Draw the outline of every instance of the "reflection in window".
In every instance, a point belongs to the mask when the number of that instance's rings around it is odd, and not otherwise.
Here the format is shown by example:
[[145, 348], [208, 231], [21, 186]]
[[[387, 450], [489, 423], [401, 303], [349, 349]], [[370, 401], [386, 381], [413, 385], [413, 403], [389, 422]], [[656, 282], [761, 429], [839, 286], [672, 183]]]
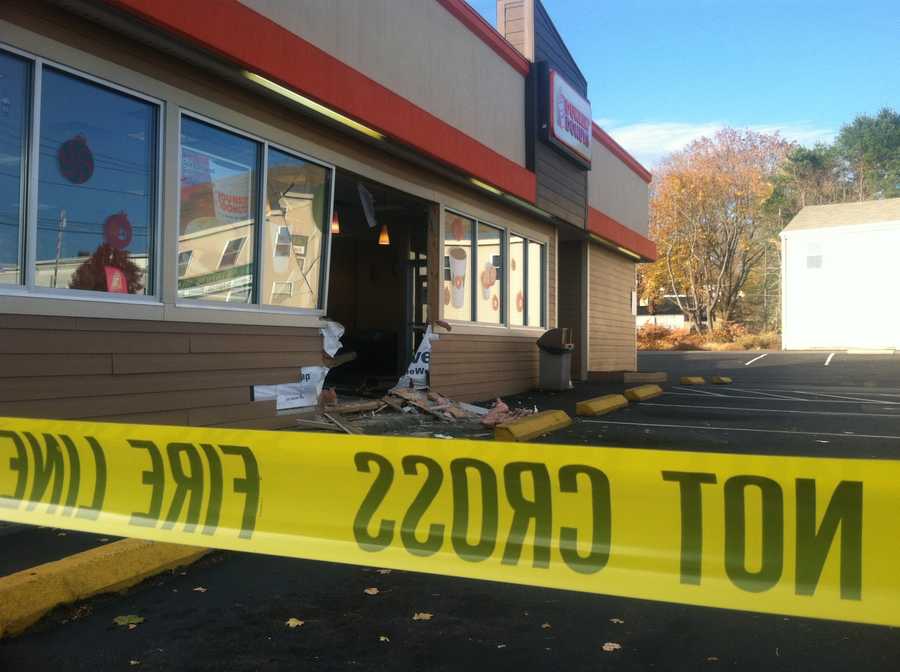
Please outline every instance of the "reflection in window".
[[230, 268], [235, 266], [239, 260], [240, 254], [245, 244], [246, 238], [242, 238], [231, 240], [227, 242], [219, 264], [219, 269]]
[[18, 284], [22, 282], [21, 263], [24, 223], [25, 156], [27, 145], [27, 135], [29, 124], [30, 65], [22, 59], [0, 52], [0, 284]]
[[145, 101], [45, 66], [42, 81], [35, 285], [44, 286], [118, 293], [149, 294], [153, 291], [151, 274], [154, 234], [158, 107]]
[[293, 283], [289, 281], [275, 281], [272, 286], [271, 303], [276, 304], [284, 304], [293, 294]]
[[192, 252], [190, 268], [178, 281], [178, 297], [242, 303], [250, 302], [253, 292], [254, 264], [254, 246], [258, 197], [257, 181], [260, 152], [259, 143], [188, 117], [181, 117], [181, 169], [179, 235], [178, 252]]
[[473, 319], [472, 302], [472, 248], [474, 221], [447, 211], [444, 235], [444, 266], [442, 288], [444, 310], [443, 315], [445, 319], [469, 321]]
[[503, 231], [482, 223], [478, 223], [477, 248], [475, 267], [478, 274], [478, 280], [476, 308], [476, 320], [480, 322], [499, 324], [503, 321], [503, 271], [502, 267], [503, 245]]
[[188, 250], [179, 252], [177, 260], [178, 268], [178, 277], [180, 278], [185, 275], [189, 267], [193, 252], [192, 250]]
[[289, 227], [284, 226], [280, 226], [275, 240], [274, 257], [289, 257], [291, 252], [292, 240]]
[[325, 224], [328, 213], [330, 173], [327, 168], [270, 147], [268, 152], [266, 210], [266, 228], [262, 244], [273, 247], [262, 250], [261, 287], [274, 287], [268, 303], [297, 308], [315, 309], [321, 305], [320, 289], [323, 281], [323, 263]]
[[544, 294], [545, 259], [545, 245], [529, 241], [528, 246], [527, 271], [527, 288], [526, 292], [527, 306], [527, 325], [534, 327], [544, 326], [544, 312], [545, 298]]
[[525, 326], [525, 249], [526, 241], [521, 237], [511, 233], [509, 245], [510, 265], [509, 275], [510, 317], [510, 326]]

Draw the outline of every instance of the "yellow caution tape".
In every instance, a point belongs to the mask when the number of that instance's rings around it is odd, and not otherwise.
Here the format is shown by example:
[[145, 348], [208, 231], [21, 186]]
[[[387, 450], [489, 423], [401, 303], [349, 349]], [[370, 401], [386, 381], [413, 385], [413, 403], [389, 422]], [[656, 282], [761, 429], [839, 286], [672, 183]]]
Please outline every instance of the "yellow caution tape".
[[0, 520], [201, 546], [368, 565], [673, 602], [900, 626], [900, 574], [897, 570], [900, 515], [900, 462], [883, 460], [803, 458], [388, 437], [336, 435], [0, 418]]

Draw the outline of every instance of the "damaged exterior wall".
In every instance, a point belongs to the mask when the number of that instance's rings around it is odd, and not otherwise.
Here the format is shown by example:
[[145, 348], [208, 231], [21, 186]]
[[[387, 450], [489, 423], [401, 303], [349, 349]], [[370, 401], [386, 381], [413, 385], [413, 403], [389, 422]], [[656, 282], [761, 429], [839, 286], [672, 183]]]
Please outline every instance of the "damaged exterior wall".
[[[350, 138], [181, 60], [121, 36], [92, 22], [46, 4], [9, 3], [0, 8], [0, 27], [5, 43], [162, 100], [163, 144], [160, 269], [163, 289], [158, 301], [118, 302], [10, 294], [0, 295], [0, 370], [0, 413], [54, 417], [86, 417], [151, 422], [267, 427], [285, 426], [288, 421], [275, 415], [274, 404], [251, 402], [251, 385], [295, 382], [300, 366], [321, 364], [319, 315], [194, 306], [176, 299], [178, 219], [179, 153], [177, 128], [180, 108], [191, 111], [433, 202], [440, 213], [450, 208], [529, 235], [547, 245], [547, 327], [556, 324], [556, 233], [553, 225], [529, 217], [480, 194]], [[543, 329], [513, 329], [474, 323], [459, 325], [437, 345], [432, 370], [437, 389], [463, 399], [482, 399], [529, 390], [537, 380], [537, 338]], [[476, 361], [486, 355], [511, 374], [490, 374]], [[430, 269], [437, 280], [440, 256]]]

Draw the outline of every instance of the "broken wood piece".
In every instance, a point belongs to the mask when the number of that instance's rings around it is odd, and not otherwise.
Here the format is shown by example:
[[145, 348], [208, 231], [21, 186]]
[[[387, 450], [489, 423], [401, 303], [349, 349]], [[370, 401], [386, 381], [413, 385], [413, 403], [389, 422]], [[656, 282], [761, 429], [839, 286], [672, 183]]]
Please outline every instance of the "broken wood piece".
[[426, 404], [416, 401], [408, 400], [409, 404], [445, 422], [452, 422], [452, 420], [438, 410], [436, 410]]
[[299, 418], [294, 421], [301, 427], [311, 429], [319, 429], [331, 431], [335, 431], [336, 427], [331, 423], [319, 420], [299, 419]]
[[383, 406], [382, 400], [372, 400], [368, 401], [340, 403], [339, 404], [326, 406], [324, 410], [330, 413], [339, 414], [361, 413], [362, 412], [373, 411]]
[[357, 356], [356, 352], [350, 351], [352, 352], [346, 352], [333, 357], [328, 356], [327, 354], [323, 356], [324, 365], [329, 368], [333, 368], [349, 362], [355, 360]]
[[381, 399], [386, 405], [399, 412], [403, 412], [403, 404], [393, 399], [388, 396], [386, 396]]
[[325, 412], [322, 415], [333, 423], [343, 431], [348, 434], [357, 434], [357, 433], [339, 421], [329, 413]]

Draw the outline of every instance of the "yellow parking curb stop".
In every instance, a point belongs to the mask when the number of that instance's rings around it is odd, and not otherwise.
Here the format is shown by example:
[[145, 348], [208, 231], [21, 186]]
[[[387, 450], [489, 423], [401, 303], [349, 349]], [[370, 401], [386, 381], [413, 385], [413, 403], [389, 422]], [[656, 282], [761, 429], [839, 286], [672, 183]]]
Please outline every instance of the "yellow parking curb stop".
[[700, 376], [684, 376], [680, 378], [680, 385], [702, 385], [706, 382], [704, 378]]
[[624, 408], [628, 406], [628, 401], [622, 394], [610, 394], [578, 402], [576, 405], [576, 415], [581, 416], [593, 416], [606, 414]]
[[629, 401], [642, 401], [662, 395], [664, 390], [658, 385], [643, 385], [625, 390], [624, 395]]
[[723, 376], [714, 376], [710, 378], [712, 384], [731, 384], [733, 381], [731, 377]]
[[124, 539], [52, 562], [47, 563], [0, 578], [0, 638], [19, 634], [54, 608], [102, 593], [123, 590], [161, 572], [192, 563], [210, 551], [204, 548], [134, 539]]
[[571, 425], [572, 419], [562, 410], [546, 410], [526, 417], [496, 426], [494, 438], [501, 441], [527, 441]]

